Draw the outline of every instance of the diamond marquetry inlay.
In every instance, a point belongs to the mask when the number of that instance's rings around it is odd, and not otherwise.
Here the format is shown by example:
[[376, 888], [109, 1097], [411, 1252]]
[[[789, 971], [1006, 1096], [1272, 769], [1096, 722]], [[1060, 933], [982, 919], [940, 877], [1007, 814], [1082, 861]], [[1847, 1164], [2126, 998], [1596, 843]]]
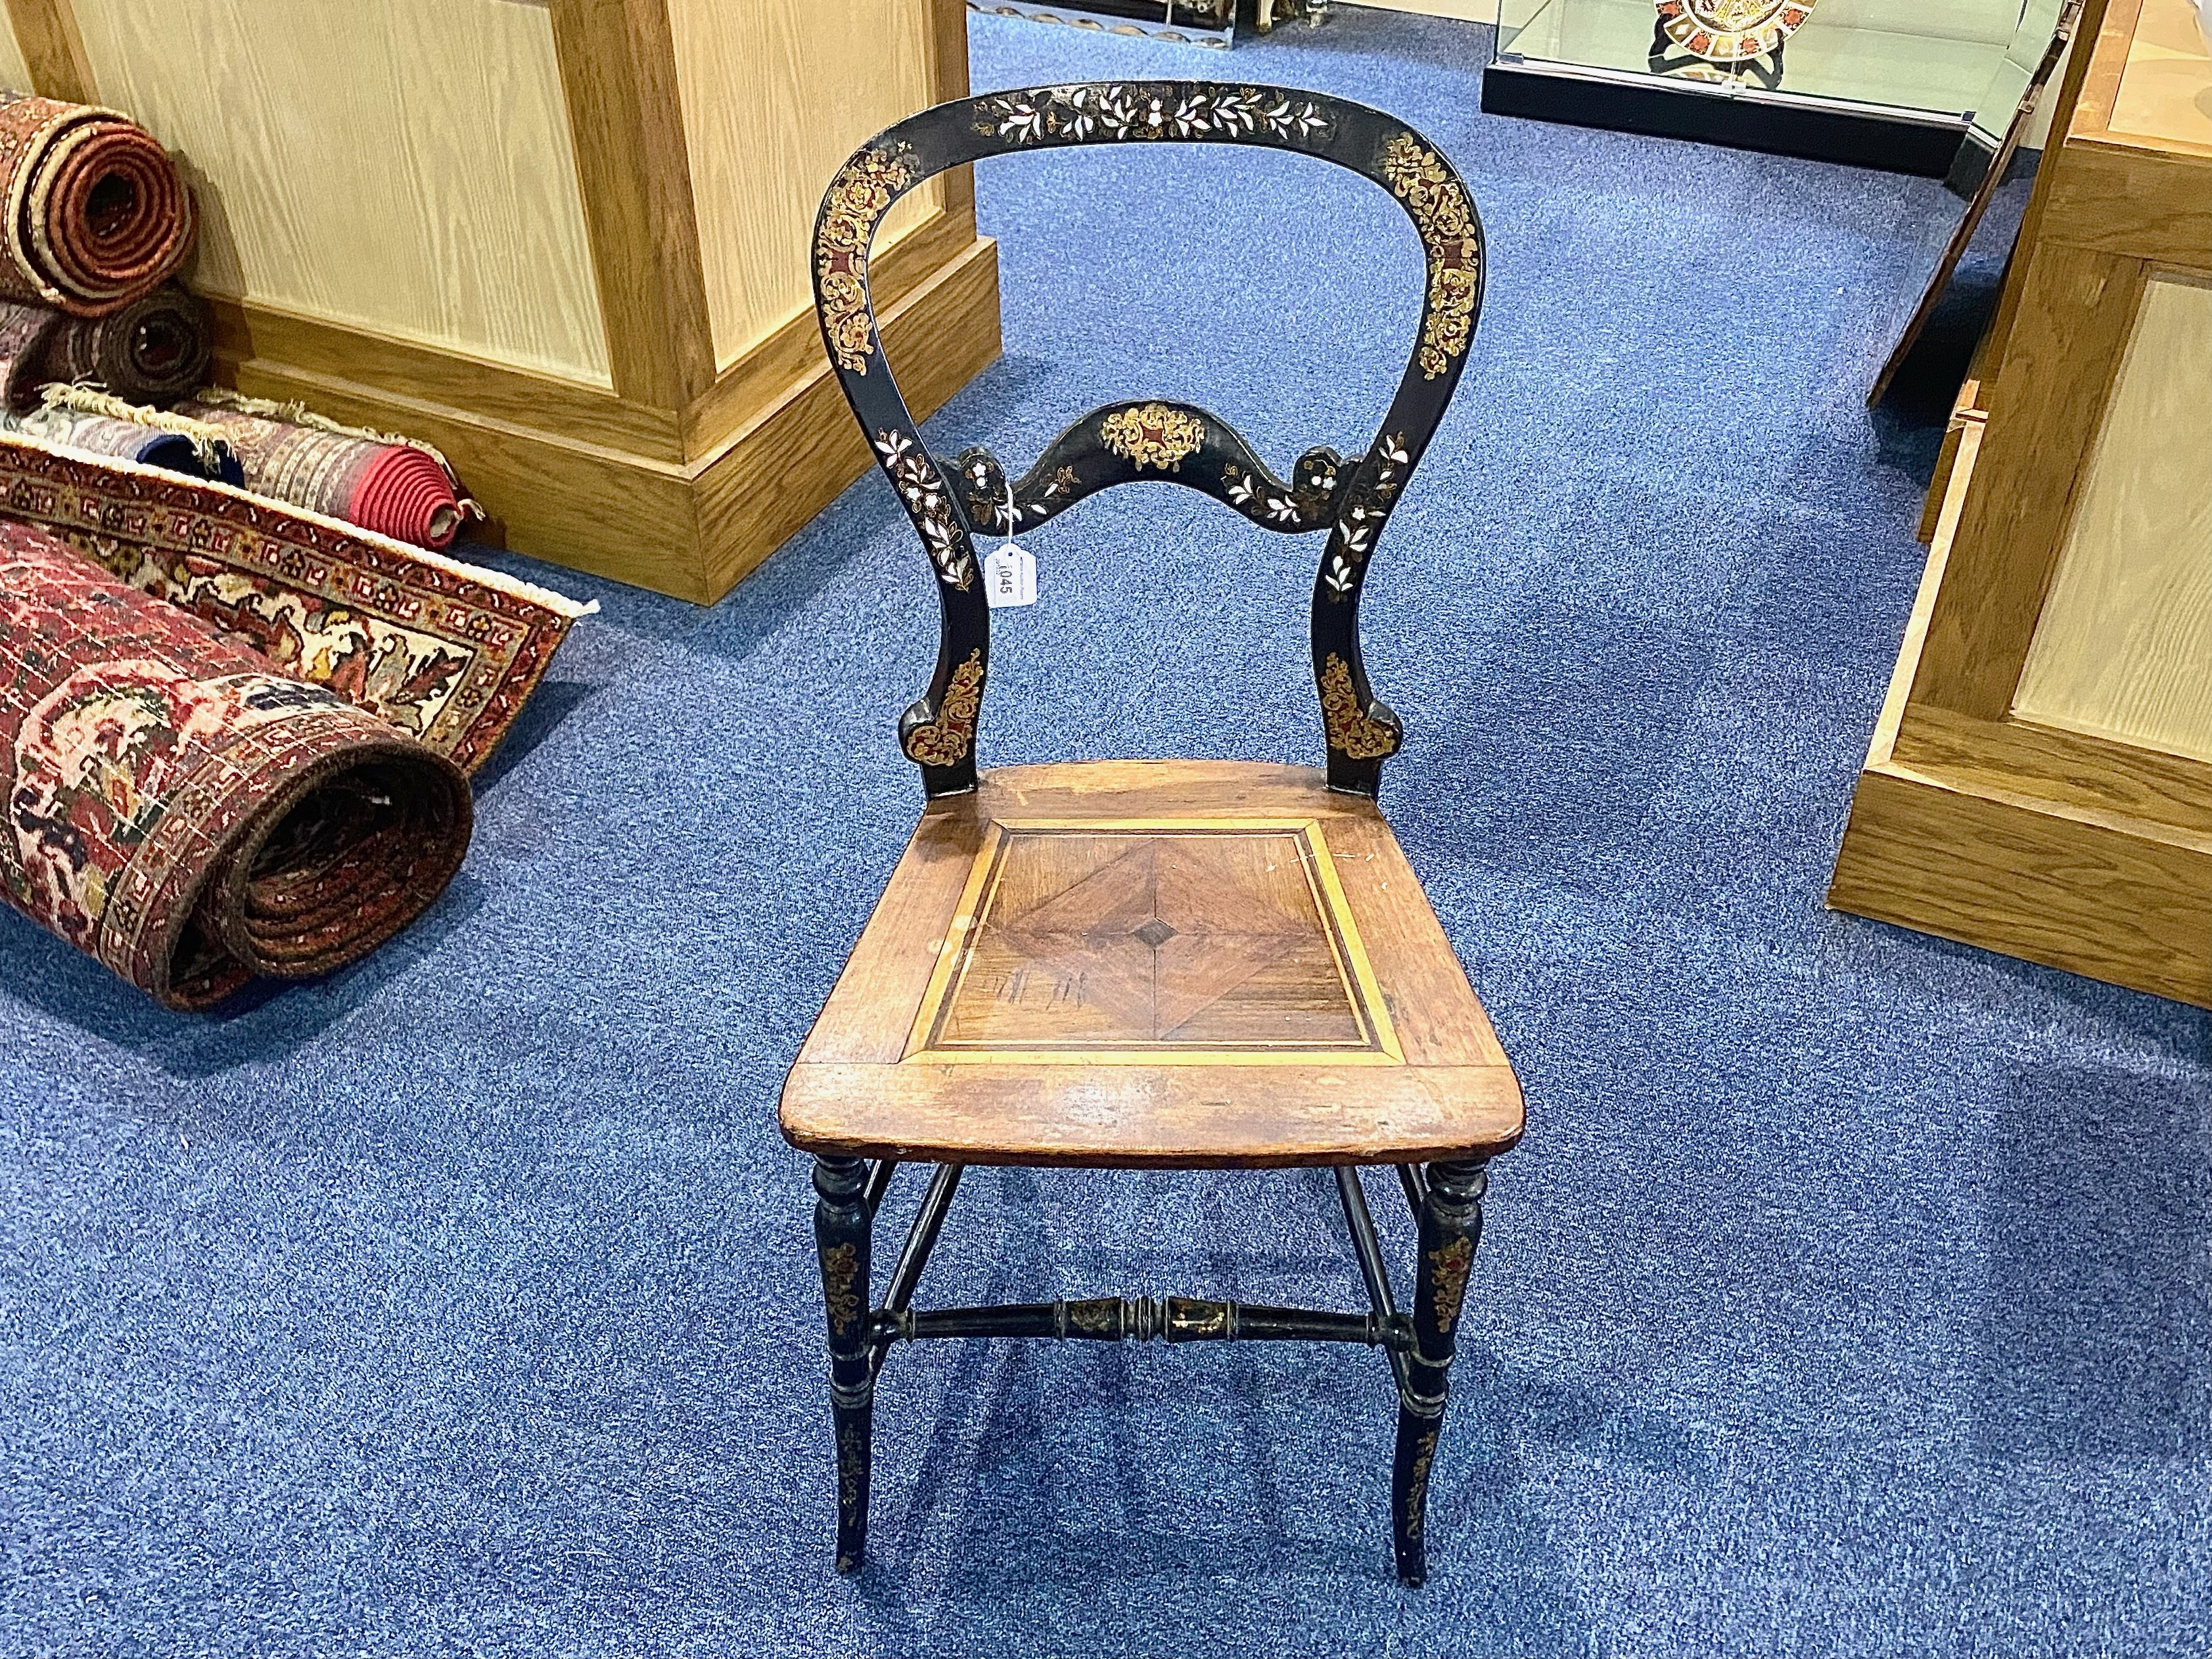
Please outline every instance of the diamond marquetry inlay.
[[1066, 1058], [1255, 1060], [1273, 1057], [1395, 1059], [1395, 1045], [1316, 823], [1264, 824], [996, 825], [981, 852], [915, 1027], [909, 1059]]

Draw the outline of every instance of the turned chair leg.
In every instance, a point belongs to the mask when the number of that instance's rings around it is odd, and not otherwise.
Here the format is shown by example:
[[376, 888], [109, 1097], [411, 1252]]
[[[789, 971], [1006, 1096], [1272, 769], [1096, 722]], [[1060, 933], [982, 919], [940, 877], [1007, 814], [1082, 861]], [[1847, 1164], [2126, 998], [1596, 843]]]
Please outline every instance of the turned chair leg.
[[872, 1449], [872, 1371], [869, 1325], [871, 1307], [870, 1234], [872, 1216], [865, 1193], [866, 1166], [861, 1159], [818, 1157], [813, 1180], [818, 1197], [814, 1224], [824, 1293], [831, 1371], [831, 1393], [838, 1474], [836, 1566], [842, 1574], [859, 1571], [865, 1550]]
[[1449, 1394], [1448, 1376], [1454, 1352], [1453, 1341], [1480, 1231], [1486, 1171], [1481, 1162], [1431, 1164], [1419, 1213], [1416, 1297], [1413, 1316], [1414, 1350], [1409, 1356], [1403, 1383], [1393, 1471], [1393, 1526], [1398, 1575], [1404, 1584], [1419, 1587], [1426, 1577], [1425, 1528], [1427, 1488]]

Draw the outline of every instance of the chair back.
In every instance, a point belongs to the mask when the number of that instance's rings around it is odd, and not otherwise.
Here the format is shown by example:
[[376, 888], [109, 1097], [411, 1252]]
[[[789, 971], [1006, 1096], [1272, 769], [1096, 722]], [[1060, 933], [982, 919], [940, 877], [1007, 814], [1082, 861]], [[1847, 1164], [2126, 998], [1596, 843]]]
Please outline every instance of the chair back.
[[[934, 573], [942, 614], [939, 655], [928, 690], [901, 718], [900, 741], [933, 798], [975, 787], [976, 732], [989, 665], [989, 617], [974, 536], [1035, 528], [1100, 489], [1142, 480], [1179, 483], [1213, 497], [1264, 528], [1290, 534], [1328, 528], [1311, 599], [1311, 649], [1332, 787], [1374, 796], [1382, 765], [1403, 740], [1399, 718], [1371, 694], [1359, 650], [1357, 603], [1375, 547], [1457, 386], [1479, 313], [1484, 273], [1482, 229], [1466, 188], [1439, 149], [1389, 115], [1350, 100], [1280, 88], [1198, 81], [1071, 84], [996, 93], [950, 101], [901, 121], [861, 147], [836, 173], [817, 218], [813, 290], [824, 343], [855, 416], [920, 536]], [[868, 284], [869, 247], [893, 203], [937, 173], [992, 155], [1127, 142], [1225, 143], [1308, 154], [1358, 173], [1387, 189], [1413, 222], [1425, 255], [1426, 280], [1414, 349], [1385, 417], [1364, 452], [1349, 459], [1324, 446], [1306, 450], [1285, 480], [1222, 417], [1189, 404], [1144, 398], [1103, 406], [1071, 425], [1012, 483], [988, 449], [969, 448], [947, 470], [926, 446], [884, 356]]]

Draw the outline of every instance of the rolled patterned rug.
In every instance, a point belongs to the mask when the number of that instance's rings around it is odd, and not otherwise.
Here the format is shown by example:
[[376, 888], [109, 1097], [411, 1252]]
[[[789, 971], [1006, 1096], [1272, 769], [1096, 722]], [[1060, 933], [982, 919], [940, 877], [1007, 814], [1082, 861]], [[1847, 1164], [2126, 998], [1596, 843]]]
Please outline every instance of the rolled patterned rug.
[[23, 435], [0, 434], [0, 514], [35, 524], [120, 580], [194, 617], [228, 643], [258, 653], [270, 671], [325, 687], [471, 773], [483, 765], [519, 718], [574, 620], [597, 609], [514, 577], [235, 489], [55, 447]]
[[7, 428], [79, 452], [131, 460], [192, 477], [242, 485], [244, 475], [237, 455], [222, 434], [183, 420], [167, 426], [153, 424], [145, 417], [159, 411], [146, 410], [125, 419], [48, 404], [29, 413], [7, 416]]
[[258, 974], [298, 978], [328, 972], [364, 955], [413, 921], [444, 889], [465, 858], [473, 817], [468, 785], [454, 764], [327, 690], [277, 673], [265, 659], [219, 640], [203, 623], [118, 580], [37, 526], [0, 517], [0, 773], [9, 809], [0, 838], [0, 895], [29, 917], [173, 1009], [204, 1008]]
[[102, 316], [149, 292], [176, 270], [190, 249], [196, 223], [192, 200], [173, 163], [152, 136], [117, 112], [15, 93], [0, 93], [0, 296], [53, 306], [77, 316]]
[[296, 405], [270, 404], [210, 387], [177, 407], [176, 413], [222, 429], [240, 458], [246, 488], [421, 546], [440, 550], [452, 544], [465, 519], [477, 512], [441, 456], [428, 447], [387, 434], [337, 426]]
[[204, 383], [210, 359], [210, 333], [201, 303], [174, 283], [167, 283], [100, 319], [77, 318], [47, 307], [0, 301], [0, 397], [10, 409], [26, 410], [37, 403], [40, 386], [52, 382], [88, 384], [132, 404], [162, 407], [184, 398]]

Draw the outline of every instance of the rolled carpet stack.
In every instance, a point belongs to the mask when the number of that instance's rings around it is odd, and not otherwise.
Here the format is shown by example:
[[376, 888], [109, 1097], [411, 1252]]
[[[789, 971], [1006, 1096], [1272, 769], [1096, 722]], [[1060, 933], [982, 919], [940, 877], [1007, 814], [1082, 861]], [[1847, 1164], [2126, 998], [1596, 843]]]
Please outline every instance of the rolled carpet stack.
[[191, 195], [167, 154], [149, 133], [116, 112], [15, 93], [0, 94], [0, 297], [46, 304], [79, 316], [102, 316], [149, 292], [178, 269], [191, 247], [196, 222]]
[[242, 485], [244, 475], [237, 455], [222, 436], [195, 422], [178, 419], [167, 425], [152, 423], [160, 412], [139, 410], [128, 417], [112, 416], [50, 404], [30, 413], [9, 417], [8, 428], [78, 452], [127, 459], [194, 477]]
[[365, 955], [415, 919], [442, 891], [465, 857], [473, 818], [469, 787], [454, 764], [326, 690], [276, 673], [267, 660], [216, 639], [204, 623], [115, 580], [41, 528], [0, 517], [0, 777], [10, 810], [0, 838], [0, 894], [29, 917], [173, 1008], [198, 1009], [222, 999], [256, 973], [296, 978], [327, 972]]
[[176, 413], [222, 429], [238, 455], [245, 488], [422, 547], [442, 550], [452, 544], [465, 518], [477, 511], [441, 457], [427, 447], [382, 434], [338, 427], [297, 406], [271, 404], [209, 388], [178, 407]]
[[77, 318], [44, 306], [0, 301], [0, 396], [10, 409], [27, 409], [36, 404], [40, 387], [49, 383], [88, 384], [132, 404], [163, 407], [188, 396], [205, 382], [210, 359], [210, 339], [204, 310], [198, 301], [172, 282], [99, 319]]

